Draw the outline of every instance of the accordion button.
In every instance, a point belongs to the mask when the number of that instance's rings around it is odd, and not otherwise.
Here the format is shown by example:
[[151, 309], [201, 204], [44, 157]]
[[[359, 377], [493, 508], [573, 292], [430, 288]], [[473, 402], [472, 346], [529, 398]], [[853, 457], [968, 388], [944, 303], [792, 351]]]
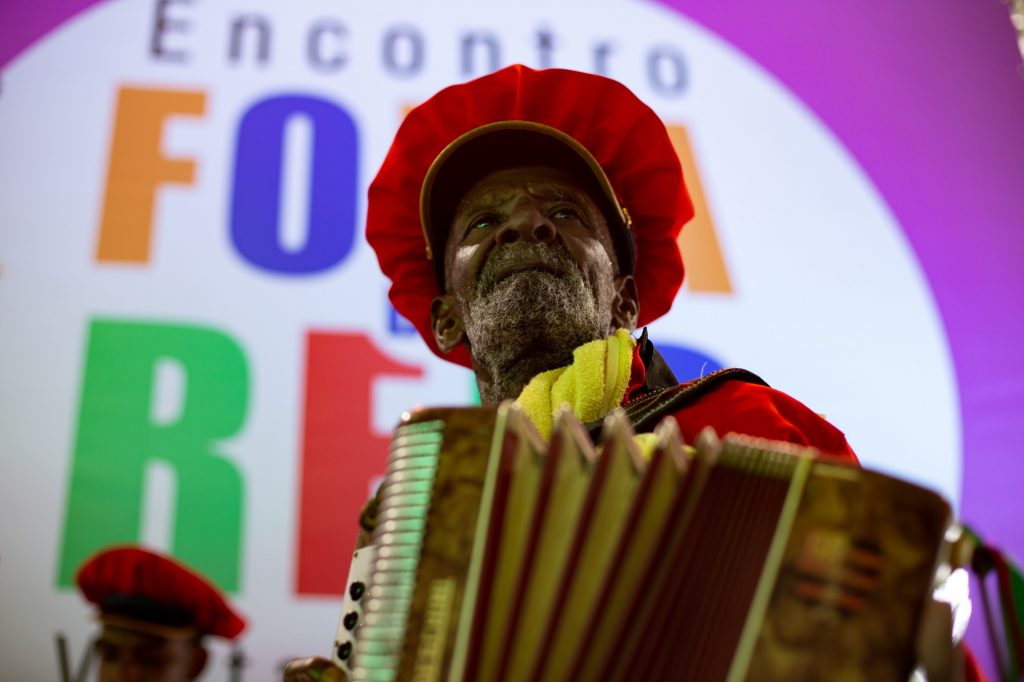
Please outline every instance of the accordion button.
[[349, 593], [352, 599], [358, 601], [364, 595], [365, 591], [365, 587], [364, 582], [358, 581], [351, 584], [349, 589]]
[[337, 650], [338, 658], [343, 661], [347, 660], [350, 657], [352, 649], [352, 645], [350, 641], [346, 641], [346, 642], [339, 644]]
[[344, 617], [343, 622], [345, 629], [351, 630], [355, 627], [358, 622], [359, 618], [359, 614], [354, 611], [347, 613]]

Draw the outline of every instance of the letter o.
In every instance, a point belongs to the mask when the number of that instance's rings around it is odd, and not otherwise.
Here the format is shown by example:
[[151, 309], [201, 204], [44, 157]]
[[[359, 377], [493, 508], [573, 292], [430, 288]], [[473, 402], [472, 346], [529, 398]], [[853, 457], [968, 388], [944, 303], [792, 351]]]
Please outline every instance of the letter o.
[[677, 96], [685, 92], [688, 82], [686, 62], [682, 55], [672, 47], [663, 45], [652, 48], [648, 55], [647, 64], [648, 74], [652, 87], [662, 95]]
[[[327, 100], [303, 95], [285, 95], [265, 99], [254, 104], [243, 115], [237, 136], [230, 221], [232, 242], [239, 254], [253, 266], [276, 273], [306, 274], [324, 271], [343, 261], [353, 248], [356, 230], [356, 208], [358, 180], [358, 136], [354, 121], [346, 110]], [[284, 129], [289, 119], [298, 115], [307, 117], [314, 129], [311, 157], [307, 238], [301, 250], [292, 252], [283, 248], [280, 238], [281, 175], [283, 171]]]
[[[416, 75], [422, 68], [424, 60], [424, 40], [422, 34], [412, 26], [398, 26], [390, 29], [385, 33], [382, 46], [384, 67], [392, 74], [399, 77], [410, 77]], [[406, 50], [401, 49], [406, 46]]]

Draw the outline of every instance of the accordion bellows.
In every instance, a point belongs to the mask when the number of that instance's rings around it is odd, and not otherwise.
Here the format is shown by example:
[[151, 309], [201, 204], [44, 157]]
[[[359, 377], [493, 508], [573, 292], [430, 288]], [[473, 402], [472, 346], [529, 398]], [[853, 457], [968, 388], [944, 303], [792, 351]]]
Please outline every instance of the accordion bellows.
[[523, 414], [510, 404], [497, 408], [433, 409], [407, 414], [394, 434], [373, 539], [375, 551], [349, 666], [355, 680], [472, 680], [528, 682], [571, 680], [907, 680], [915, 665], [914, 643], [923, 602], [930, 593], [951, 519], [949, 506], [935, 493], [883, 475], [841, 464], [810, 450], [745, 437], [704, 435], [694, 451], [685, 452], [671, 418], [657, 428], [657, 444], [649, 458], [640, 456], [626, 417], [615, 413], [606, 420], [601, 446], [595, 447], [571, 413], [560, 415], [550, 444], [543, 443]]

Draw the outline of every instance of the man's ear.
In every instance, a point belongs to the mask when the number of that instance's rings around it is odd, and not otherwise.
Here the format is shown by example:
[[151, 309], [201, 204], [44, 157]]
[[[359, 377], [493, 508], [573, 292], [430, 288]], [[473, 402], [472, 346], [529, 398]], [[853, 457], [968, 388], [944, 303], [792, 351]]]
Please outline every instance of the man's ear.
[[630, 275], [619, 275], [615, 276], [614, 283], [615, 295], [612, 302], [612, 318], [614, 329], [623, 328], [631, 331], [635, 329], [639, 310], [637, 290], [634, 278]]
[[433, 335], [437, 346], [445, 353], [450, 352], [465, 340], [464, 324], [455, 298], [449, 294], [442, 294], [433, 300], [430, 311]]
[[198, 678], [204, 669], [208, 659], [208, 653], [206, 649], [202, 644], [197, 642], [193, 648], [192, 661], [190, 667], [190, 679]]

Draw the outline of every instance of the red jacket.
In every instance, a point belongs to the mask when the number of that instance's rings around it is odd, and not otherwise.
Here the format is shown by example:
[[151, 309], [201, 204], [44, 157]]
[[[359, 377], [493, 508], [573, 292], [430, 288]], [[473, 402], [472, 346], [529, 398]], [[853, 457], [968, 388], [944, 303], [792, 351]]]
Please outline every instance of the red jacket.
[[[678, 423], [685, 443], [693, 444], [702, 429], [711, 425], [719, 436], [734, 433], [810, 446], [856, 463], [857, 459], [841, 431], [794, 398], [770, 387], [752, 373], [733, 370], [731, 374], [727, 371], [681, 386], [686, 395], [679, 395], [670, 412]], [[676, 386], [678, 382], [644, 333], [635, 348], [631, 377], [624, 404], [627, 408], [658, 391]]]

